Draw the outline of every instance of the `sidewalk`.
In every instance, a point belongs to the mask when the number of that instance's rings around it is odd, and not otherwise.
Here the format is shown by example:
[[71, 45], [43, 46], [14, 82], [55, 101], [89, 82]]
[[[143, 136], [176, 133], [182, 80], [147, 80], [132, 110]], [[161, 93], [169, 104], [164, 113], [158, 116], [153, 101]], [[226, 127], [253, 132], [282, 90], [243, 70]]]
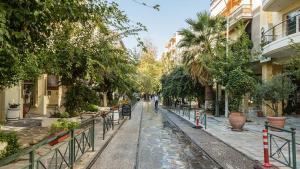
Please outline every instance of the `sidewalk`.
[[104, 150], [92, 167], [94, 169], [134, 169], [136, 162], [137, 148], [139, 135], [141, 116], [143, 109], [143, 102], [138, 102], [132, 113], [132, 118], [125, 123], [120, 130], [111, 141]]
[[[244, 127], [244, 132], [235, 132], [231, 130], [230, 125], [227, 118], [223, 117], [219, 117], [207, 116], [207, 127], [206, 132], [212, 135], [221, 140], [232, 147], [248, 156], [252, 159], [262, 162], [263, 158], [262, 130], [264, 129], [264, 123], [267, 118], [257, 118], [252, 122], [247, 122]], [[296, 140], [297, 146], [296, 144], [297, 154], [297, 168], [300, 168], [300, 118], [287, 117], [287, 123], [286, 128], [292, 127], [296, 128]], [[282, 137], [286, 138], [290, 138], [290, 134], [282, 132], [271, 132]], [[281, 168], [287, 168], [284, 165], [270, 158], [271, 163]], [[193, 116], [194, 112], [191, 112], [191, 116], [189, 119], [188, 115], [184, 116], [184, 119], [190, 122], [190, 123], [194, 123], [194, 118]], [[287, 146], [284, 146], [283, 152], [287, 155]], [[282, 146], [284, 142], [277, 141], [278, 145]], [[272, 147], [276, 151], [276, 146], [274, 143]], [[283, 159], [283, 157], [277, 156]], [[170, 110], [173, 112], [175, 110]]]

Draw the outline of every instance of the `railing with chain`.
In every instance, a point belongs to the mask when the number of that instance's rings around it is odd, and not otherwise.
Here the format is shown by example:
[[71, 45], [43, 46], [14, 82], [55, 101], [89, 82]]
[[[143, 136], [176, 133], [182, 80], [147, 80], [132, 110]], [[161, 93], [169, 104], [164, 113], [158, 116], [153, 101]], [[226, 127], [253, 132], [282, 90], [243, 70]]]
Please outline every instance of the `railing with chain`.
[[296, 33], [300, 32], [300, 13], [298, 14], [293, 15], [295, 16], [291, 16], [287, 19], [277, 24], [266, 30], [263, 27], [261, 33], [262, 41], [262, 45], [266, 45], [279, 39]]
[[[269, 144], [270, 156], [273, 159], [279, 162], [284, 165], [293, 169], [297, 169], [296, 150], [296, 139], [295, 137], [296, 133], [295, 128], [285, 129], [276, 127], [269, 125], [267, 121], [265, 124], [265, 129], [267, 129], [268, 133]], [[286, 133], [289, 135], [288, 137], [280, 135], [275, 133], [269, 132], [268, 128], [269, 129], [274, 130]]]
[[199, 114], [199, 118], [200, 124], [205, 130], [207, 127], [207, 117], [206, 112], [200, 109], [195, 108], [191, 108], [191, 106], [187, 105], [179, 105], [175, 107], [173, 107], [174, 111], [177, 115], [181, 116], [186, 119], [194, 123], [195, 125], [197, 117], [197, 111]]

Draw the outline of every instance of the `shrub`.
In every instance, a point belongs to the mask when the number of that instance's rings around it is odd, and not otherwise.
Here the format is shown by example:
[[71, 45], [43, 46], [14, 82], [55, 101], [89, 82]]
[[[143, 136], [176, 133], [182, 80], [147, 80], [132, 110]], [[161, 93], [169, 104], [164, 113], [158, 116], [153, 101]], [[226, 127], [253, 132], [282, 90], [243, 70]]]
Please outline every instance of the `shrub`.
[[233, 111], [239, 111], [239, 107], [241, 103], [242, 99], [242, 96], [249, 92], [251, 92], [254, 90], [256, 82], [255, 79], [250, 76], [244, 71], [240, 68], [238, 68], [230, 72], [228, 79], [228, 81], [226, 87], [230, 93], [231, 95], [230, 105], [230, 110]]
[[55, 113], [51, 114], [51, 118], [69, 118], [70, 116], [68, 112], [53, 112]]
[[98, 112], [98, 106], [93, 104], [89, 104], [86, 108], [85, 110], [87, 111], [94, 112]]
[[279, 110], [279, 106], [278, 104], [284, 100], [287, 100], [292, 93], [296, 90], [296, 87], [288, 77], [282, 75], [278, 75], [273, 77], [270, 81], [265, 82], [262, 84], [257, 85], [254, 94], [254, 100], [259, 103], [263, 102], [265, 105], [272, 109], [272, 110], [275, 114], [275, 116], [279, 116], [278, 108]]
[[14, 133], [9, 133], [1, 131], [0, 132], [0, 144], [1, 142], [4, 149], [0, 151], [0, 159], [4, 158], [16, 153], [20, 150], [20, 144], [19, 146], [17, 135]]
[[75, 129], [79, 127], [79, 122], [73, 121], [69, 121], [65, 119], [59, 119], [59, 120], [55, 122], [51, 125], [50, 132], [51, 134], [62, 131], [67, 131], [73, 129]]
[[82, 111], [87, 109], [88, 105], [92, 104], [96, 104], [99, 102], [98, 97], [95, 91], [86, 86], [77, 84], [77, 85], [74, 86], [67, 91], [65, 99], [65, 107], [67, 112], [69, 112], [70, 116], [73, 117], [78, 115]]

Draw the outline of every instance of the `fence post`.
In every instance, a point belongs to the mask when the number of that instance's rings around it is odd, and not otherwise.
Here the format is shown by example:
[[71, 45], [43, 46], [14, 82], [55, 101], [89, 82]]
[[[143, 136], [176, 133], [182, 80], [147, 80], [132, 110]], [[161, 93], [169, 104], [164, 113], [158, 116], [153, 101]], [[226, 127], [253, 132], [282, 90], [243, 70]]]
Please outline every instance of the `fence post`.
[[112, 111], [112, 130], [114, 130], [114, 113], [116, 112]]
[[105, 136], [106, 128], [105, 130], [106, 124], [105, 126], [106, 121], [104, 116], [103, 118], [103, 140], [105, 140]]
[[29, 169], [34, 169], [35, 167], [35, 150], [32, 150], [29, 155], [29, 160], [30, 164]]
[[292, 136], [292, 154], [293, 158], [292, 156], [293, 162], [293, 169], [296, 169], [297, 165], [296, 156], [296, 142], [295, 138], [296, 130], [295, 132], [296, 129], [295, 128], [291, 128]]
[[74, 129], [71, 129], [70, 132], [70, 138], [71, 136], [70, 140], [69, 151], [69, 155], [70, 169], [73, 169], [73, 165], [75, 160], [74, 159], [75, 152], [74, 147], [75, 147], [74, 140]]
[[92, 128], [91, 139], [92, 151], [95, 151], [95, 117], [93, 117], [92, 124]]
[[206, 130], [207, 128], [207, 116], [205, 111], [204, 113], [204, 126]]

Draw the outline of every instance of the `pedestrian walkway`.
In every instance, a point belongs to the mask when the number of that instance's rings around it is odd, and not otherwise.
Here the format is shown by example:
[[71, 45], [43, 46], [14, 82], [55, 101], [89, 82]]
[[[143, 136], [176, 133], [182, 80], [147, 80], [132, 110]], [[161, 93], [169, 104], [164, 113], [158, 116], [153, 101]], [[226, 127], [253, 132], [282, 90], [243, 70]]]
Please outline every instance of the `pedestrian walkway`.
[[122, 127], [107, 146], [92, 167], [92, 169], [132, 169], [135, 167], [137, 150], [138, 141], [140, 126], [141, 115], [143, 110], [143, 102], [139, 102], [133, 110], [131, 119], [126, 121]]
[[[251, 122], [247, 122], [244, 127], [244, 132], [236, 132], [231, 130], [230, 125], [227, 118], [223, 117], [216, 117], [207, 115], [207, 127], [206, 131], [217, 138], [223, 141], [234, 148], [253, 159], [262, 162], [263, 158], [263, 148], [262, 131], [264, 128], [264, 123], [266, 120], [266, 118], [257, 118]], [[296, 136], [297, 164], [297, 168], [300, 168], [300, 120], [299, 118], [287, 117], [287, 123], [286, 128], [292, 127], [296, 128]], [[190, 113], [192, 115], [188, 115], [189, 113], [179, 113], [183, 118], [191, 123], [194, 123], [194, 119], [193, 117], [194, 113], [192, 110]], [[284, 132], [271, 132], [282, 137], [286, 138], [290, 138], [290, 135]], [[284, 165], [272, 159], [271, 158], [271, 163], [281, 168], [287, 168]], [[287, 150], [287, 146], [284, 146], [283, 151], [286, 156], [288, 152]], [[284, 142], [277, 141], [279, 147], [282, 146]], [[272, 148], [277, 150], [277, 145], [273, 144]], [[278, 158], [285, 158], [281, 155], [277, 154]], [[171, 110], [172, 112], [176, 112], [175, 110]], [[192, 118], [188, 117], [192, 116]]]

